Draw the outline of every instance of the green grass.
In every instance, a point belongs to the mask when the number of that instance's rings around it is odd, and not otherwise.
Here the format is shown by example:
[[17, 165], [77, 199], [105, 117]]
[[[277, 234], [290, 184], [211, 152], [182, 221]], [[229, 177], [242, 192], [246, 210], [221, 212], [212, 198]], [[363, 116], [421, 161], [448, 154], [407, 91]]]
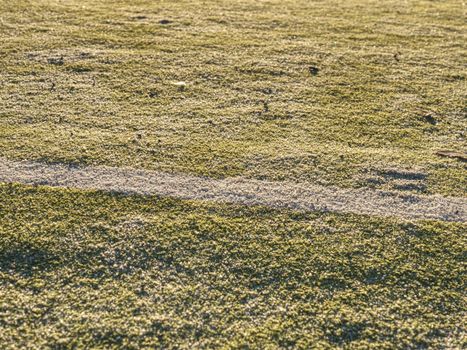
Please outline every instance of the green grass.
[[[460, 161], [437, 157], [434, 153], [438, 149], [466, 150], [465, 133], [465, 8], [461, 1], [292, 0], [250, 1], [44, 1], [5, 1], [0, 1], [0, 75], [0, 154], [9, 158], [139, 167], [167, 171], [186, 172], [216, 177], [241, 176], [279, 180], [308, 181], [345, 187], [369, 186], [375, 174], [393, 168], [424, 173], [427, 177], [415, 191], [465, 196], [467, 185], [465, 166]], [[187, 90], [179, 91], [173, 82], [187, 81]], [[309, 73], [310, 65], [320, 68], [317, 76]], [[434, 117], [435, 125], [425, 118], [428, 113]], [[393, 184], [382, 183], [375, 186], [392, 188]], [[159, 22], [164, 19], [172, 21], [166, 25]]]
[[467, 345], [466, 324], [465, 224], [423, 221], [414, 223], [363, 216], [311, 213], [305, 214], [267, 209], [217, 205], [152, 197], [127, 196], [88, 191], [64, 190], [16, 185], [0, 185], [0, 345], [1, 349], [142, 348], [365, 348], [384, 349], [463, 348]]
[[[342, 187], [368, 187], [467, 197], [466, 163], [434, 155], [440, 149], [466, 152], [465, 7], [461, 1], [345, 0], [180, 0], [174, 1], [0, 0], [0, 153], [2, 157], [65, 163], [122, 166], [204, 175], [218, 178], [238, 176], [260, 179], [313, 182]], [[95, 192], [0, 184], [0, 349], [147, 348], [251, 348], [466, 349], [466, 224], [428, 221], [410, 222], [366, 216], [294, 212]], [[188, 84], [183, 91], [173, 84], [181, 80]], [[310, 66], [320, 70], [311, 75]]]

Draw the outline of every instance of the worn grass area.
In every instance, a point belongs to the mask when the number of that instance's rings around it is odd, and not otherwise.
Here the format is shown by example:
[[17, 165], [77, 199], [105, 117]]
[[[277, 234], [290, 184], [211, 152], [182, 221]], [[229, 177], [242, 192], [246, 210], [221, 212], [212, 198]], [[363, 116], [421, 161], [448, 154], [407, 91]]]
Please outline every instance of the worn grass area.
[[177, 200], [9, 185], [0, 185], [0, 340], [1, 349], [38, 348], [218, 348], [320, 348], [335, 347], [391, 349], [400, 348], [463, 348], [467, 345], [465, 309], [465, 224], [430, 222], [410, 223], [362, 216], [325, 214], [303, 214], [259, 208], [214, 205]]
[[[466, 195], [467, 182], [464, 162], [434, 155], [435, 151], [445, 149], [461, 152], [466, 150], [465, 127], [465, 7], [461, 1], [298, 0], [244, 1], [48, 1], [12, 1], [0, 0], [0, 153], [11, 158], [130, 166], [222, 177], [239, 175], [257, 178], [315, 181], [325, 185], [362, 186], [421, 192]], [[187, 85], [183, 91], [172, 83], [184, 80]], [[396, 169], [396, 177], [385, 176]]]

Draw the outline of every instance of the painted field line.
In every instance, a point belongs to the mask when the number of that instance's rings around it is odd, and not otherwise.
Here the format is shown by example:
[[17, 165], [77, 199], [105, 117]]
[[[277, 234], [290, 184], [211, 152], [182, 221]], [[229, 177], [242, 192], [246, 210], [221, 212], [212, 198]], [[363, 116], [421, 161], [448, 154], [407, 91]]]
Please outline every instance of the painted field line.
[[242, 178], [214, 179], [195, 176], [134, 169], [99, 166], [78, 167], [59, 164], [49, 164], [27, 161], [14, 161], [0, 158], [0, 182], [40, 185], [69, 188], [100, 190], [132, 194], [170, 196], [175, 198], [200, 200], [247, 205], [259, 205], [277, 208], [286, 208], [303, 211], [325, 211], [397, 217], [407, 219], [428, 219], [448, 221], [467, 222], [467, 198], [445, 197], [437, 195], [420, 195], [364, 189], [347, 189], [328, 187], [311, 184], [265, 181]]

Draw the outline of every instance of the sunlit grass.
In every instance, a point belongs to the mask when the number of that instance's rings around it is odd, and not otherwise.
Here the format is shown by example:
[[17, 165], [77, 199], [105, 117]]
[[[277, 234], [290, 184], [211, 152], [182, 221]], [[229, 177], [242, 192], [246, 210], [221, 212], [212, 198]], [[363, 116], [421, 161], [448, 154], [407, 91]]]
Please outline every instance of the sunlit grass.
[[[325, 185], [352, 186], [370, 186], [367, 177], [386, 169], [415, 170], [428, 175], [417, 192], [466, 195], [465, 164], [460, 161], [436, 156], [438, 149], [465, 150], [465, 54], [462, 31], [464, 27], [462, 3], [455, 1], [367, 1], [205, 1], [160, 2], [156, 1], [77, 1], [3, 2], [0, 26], [2, 77], [0, 123], [0, 151], [3, 157], [128, 166], [192, 173], [217, 177], [242, 176], [280, 180], [317, 182]], [[186, 82], [183, 90], [176, 86], [176, 82]], [[137, 132], [143, 136], [135, 141]]]

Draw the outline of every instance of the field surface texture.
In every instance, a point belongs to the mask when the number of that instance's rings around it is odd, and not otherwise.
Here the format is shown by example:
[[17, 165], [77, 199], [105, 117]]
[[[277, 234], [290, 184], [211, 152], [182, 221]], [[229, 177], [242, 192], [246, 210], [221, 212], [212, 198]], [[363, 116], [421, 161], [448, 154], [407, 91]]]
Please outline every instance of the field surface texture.
[[0, 0], [0, 349], [349, 349], [467, 349], [467, 278], [466, 274], [467, 228], [466, 3], [456, 0], [178, 0], [98, 0]]
[[360, 189], [354, 190], [295, 183], [262, 181], [240, 178], [220, 180], [190, 176], [121, 168], [97, 167], [82, 167], [58, 165], [48, 165], [32, 162], [12, 162], [0, 158], [0, 182], [40, 185], [69, 188], [96, 189], [113, 192], [131, 194], [171, 196], [186, 199], [193, 199], [250, 205], [263, 205], [276, 208], [289, 208], [302, 211], [330, 211], [347, 213], [370, 214], [381, 216], [392, 216], [410, 219], [435, 219], [449, 221], [467, 222], [467, 199], [461, 198], [434, 196], [404, 195], [398, 192], [377, 191]]
[[[213, 177], [242, 176], [262, 179], [312, 181], [324, 185], [388, 188], [454, 195], [466, 194], [465, 164], [457, 160], [436, 156], [436, 151], [445, 149], [461, 152], [466, 150], [465, 127], [465, 8], [461, 1], [282, 1], [2, 1], [0, 5], [1, 79], [0, 154], [12, 158], [58, 162], [128, 166], [174, 172], [186, 172]], [[186, 82], [184, 89], [173, 83]]]

